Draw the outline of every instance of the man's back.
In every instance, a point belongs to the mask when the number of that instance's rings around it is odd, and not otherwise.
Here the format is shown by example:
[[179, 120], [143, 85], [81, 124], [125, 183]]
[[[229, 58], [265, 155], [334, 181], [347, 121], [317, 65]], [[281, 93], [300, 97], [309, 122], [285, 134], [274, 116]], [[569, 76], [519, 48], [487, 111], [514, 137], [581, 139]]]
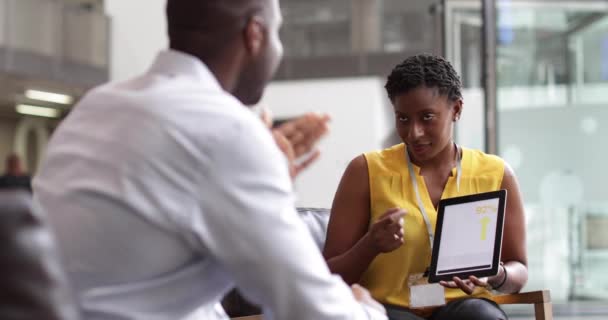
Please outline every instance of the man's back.
[[[232, 283], [210, 258], [193, 225], [206, 207], [213, 204], [205, 187], [214, 185], [215, 173], [212, 165], [215, 149], [240, 130], [260, 131], [249, 111], [221, 91], [210, 75], [201, 70], [182, 73], [179, 65], [161, 65], [181, 60], [179, 54], [171, 52], [165, 55], [177, 55], [179, 59], [167, 59], [156, 65], [150, 74], [125, 83], [100, 87], [88, 95], [53, 136], [45, 163], [35, 181], [36, 195], [48, 213], [59, 240], [73, 284], [81, 295], [84, 308], [90, 302], [92, 310], [124, 304], [126, 309], [139, 304], [147, 319], [176, 317], [171, 305], [177, 301], [190, 301], [192, 306], [177, 306], [185, 310], [199, 306], [202, 301], [216, 301]], [[175, 70], [179, 75], [171, 75], [170, 70]]]

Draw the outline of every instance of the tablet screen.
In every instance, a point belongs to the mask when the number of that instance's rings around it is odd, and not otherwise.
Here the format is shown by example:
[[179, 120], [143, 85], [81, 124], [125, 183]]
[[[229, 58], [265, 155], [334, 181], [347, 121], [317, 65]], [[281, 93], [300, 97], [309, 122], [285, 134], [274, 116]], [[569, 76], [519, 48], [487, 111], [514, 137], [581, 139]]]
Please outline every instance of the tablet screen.
[[454, 275], [463, 278], [473, 275], [480, 277], [494, 275], [498, 272], [498, 265], [500, 260], [506, 191], [502, 190], [495, 192], [485, 193], [441, 200], [439, 206], [429, 281], [434, 282], [442, 280], [451, 280]]

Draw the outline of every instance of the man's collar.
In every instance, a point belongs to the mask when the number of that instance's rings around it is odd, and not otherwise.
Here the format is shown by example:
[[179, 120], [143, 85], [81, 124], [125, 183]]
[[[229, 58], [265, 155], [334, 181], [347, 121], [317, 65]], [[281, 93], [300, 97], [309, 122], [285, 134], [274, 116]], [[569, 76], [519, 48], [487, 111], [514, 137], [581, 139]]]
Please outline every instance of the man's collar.
[[148, 73], [153, 74], [163, 74], [176, 76], [180, 75], [192, 77], [209, 85], [215, 89], [223, 91], [217, 79], [214, 75], [204, 63], [194, 56], [180, 51], [169, 49], [160, 52], [157, 56], [155, 61], [149, 69]]

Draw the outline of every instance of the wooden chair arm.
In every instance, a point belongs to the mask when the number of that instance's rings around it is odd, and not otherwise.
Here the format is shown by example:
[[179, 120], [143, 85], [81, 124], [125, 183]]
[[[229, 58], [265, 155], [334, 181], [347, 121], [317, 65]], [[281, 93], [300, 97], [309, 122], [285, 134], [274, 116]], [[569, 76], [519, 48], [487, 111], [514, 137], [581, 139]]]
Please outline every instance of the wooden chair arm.
[[550, 290], [544, 290], [542, 291], [536, 291], [521, 293], [511, 294], [497, 295], [492, 297], [493, 301], [499, 304], [526, 304], [547, 303], [551, 303]]
[[535, 320], [552, 320], [552, 307], [550, 294], [549, 290], [544, 290], [542, 291], [537, 291], [513, 294], [509, 294], [493, 296], [492, 299], [495, 302], [499, 304], [533, 304], [535, 309]]

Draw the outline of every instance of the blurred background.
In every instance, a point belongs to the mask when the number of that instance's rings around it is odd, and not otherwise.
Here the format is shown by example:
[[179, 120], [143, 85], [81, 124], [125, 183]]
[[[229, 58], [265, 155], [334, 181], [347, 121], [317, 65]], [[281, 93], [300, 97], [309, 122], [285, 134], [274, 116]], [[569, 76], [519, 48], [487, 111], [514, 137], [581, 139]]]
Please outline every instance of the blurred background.
[[[361, 153], [399, 143], [393, 128], [392, 108], [383, 89], [385, 78], [395, 64], [412, 54], [433, 53], [446, 56], [461, 75], [464, 83], [465, 111], [456, 131], [457, 143], [499, 154], [514, 168], [522, 188], [527, 214], [530, 279], [527, 290], [550, 289], [556, 303], [555, 313], [565, 319], [600, 319], [608, 315], [608, 240], [607, 146], [608, 128], [608, 0], [561, 1], [519, 0], [281, 0], [285, 22], [281, 33], [287, 55], [261, 103], [274, 111], [276, 118], [287, 118], [309, 111], [323, 111], [332, 115], [332, 134], [322, 142], [323, 158], [297, 181], [298, 206], [330, 207], [337, 184], [348, 162]], [[145, 71], [158, 51], [166, 47], [164, 0], [0, 0], [0, 159], [16, 152], [30, 174], [34, 174], [53, 129], [90, 87], [109, 81], [119, 81]]]

